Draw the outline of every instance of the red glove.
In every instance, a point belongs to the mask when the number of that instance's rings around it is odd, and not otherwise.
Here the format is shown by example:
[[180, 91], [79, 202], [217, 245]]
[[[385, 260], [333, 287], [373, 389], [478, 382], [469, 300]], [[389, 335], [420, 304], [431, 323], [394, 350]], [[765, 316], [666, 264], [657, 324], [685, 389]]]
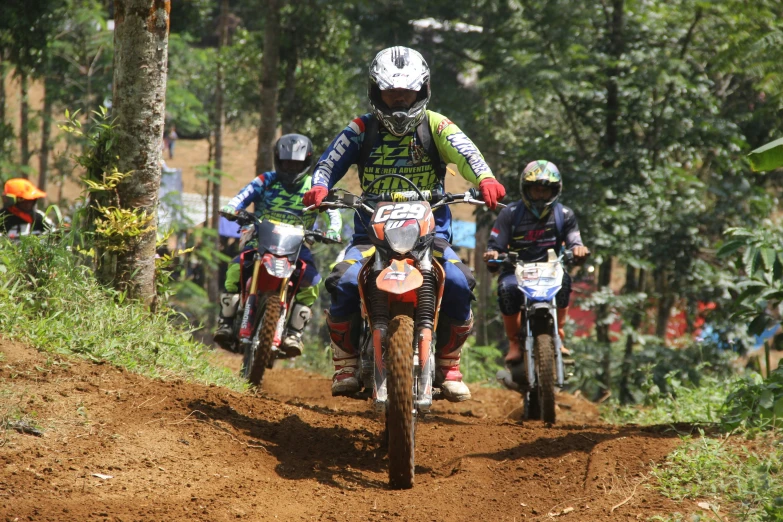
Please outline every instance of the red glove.
[[328, 193], [328, 188], [321, 186], [314, 186], [309, 190], [307, 191], [303, 197], [303, 203], [305, 207], [312, 206], [318, 207], [321, 203]]
[[504, 198], [506, 193], [504, 186], [495, 179], [493, 178], [486, 178], [480, 182], [479, 187], [483, 199], [488, 208], [493, 210], [496, 208], [498, 201]]

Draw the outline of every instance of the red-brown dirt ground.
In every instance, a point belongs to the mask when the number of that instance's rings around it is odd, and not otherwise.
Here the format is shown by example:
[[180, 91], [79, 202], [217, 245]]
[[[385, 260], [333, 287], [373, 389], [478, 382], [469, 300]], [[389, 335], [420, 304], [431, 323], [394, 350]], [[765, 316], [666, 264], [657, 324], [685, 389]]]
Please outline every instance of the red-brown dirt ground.
[[[646, 520], [657, 514], [693, 511], [689, 506], [672, 502], [648, 487], [650, 463], [659, 463], [680, 441], [675, 432], [662, 428], [616, 427], [600, 422], [594, 405], [579, 397], [559, 394], [559, 422], [550, 428], [537, 421], [518, 423], [520, 396], [504, 390], [474, 387], [474, 400], [458, 405], [439, 402], [418, 426], [416, 445], [416, 484], [412, 490], [395, 491], [387, 488], [387, 462], [380, 443], [383, 424], [367, 402], [331, 398], [328, 379], [293, 369], [269, 370], [261, 392], [254, 394], [174, 380], [150, 380], [108, 365], [41, 353], [17, 343], [0, 340], [0, 420], [30, 419], [44, 432], [41, 437], [0, 428], [0, 521], [294, 520], [353, 521], [406, 520], [428, 521], [505, 520]], [[236, 361], [222, 351], [219, 360]]]

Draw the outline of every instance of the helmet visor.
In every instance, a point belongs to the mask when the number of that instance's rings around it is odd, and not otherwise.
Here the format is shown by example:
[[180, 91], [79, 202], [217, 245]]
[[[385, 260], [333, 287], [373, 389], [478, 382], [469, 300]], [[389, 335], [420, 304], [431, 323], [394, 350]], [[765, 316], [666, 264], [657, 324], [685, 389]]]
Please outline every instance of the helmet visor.
[[308, 166], [304, 160], [281, 159], [280, 164], [280, 168], [279, 173], [283, 175], [284, 177], [288, 177], [292, 179], [301, 173], [307, 170]]

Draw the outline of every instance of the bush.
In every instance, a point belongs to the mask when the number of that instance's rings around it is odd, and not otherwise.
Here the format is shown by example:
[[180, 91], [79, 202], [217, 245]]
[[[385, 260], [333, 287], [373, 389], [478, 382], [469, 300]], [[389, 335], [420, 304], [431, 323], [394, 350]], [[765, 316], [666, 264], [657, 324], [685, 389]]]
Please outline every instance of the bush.
[[170, 310], [152, 314], [142, 303], [128, 300], [123, 293], [101, 287], [90, 269], [82, 264], [79, 255], [56, 236], [29, 236], [15, 243], [0, 239], [0, 328], [7, 337], [20, 340], [41, 350], [63, 354], [75, 354], [93, 360], [103, 360], [147, 376], [162, 378], [173, 376], [227, 386], [234, 389], [243, 389], [245, 384], [227, 370], [211, 366], [208, 361], [209, 349], [193, 339], [189, 329], [176, 321], [181, 316]]
[[743, 379], [739, 385], [728, 397], [726, 403], [726, 412], [722, 420], [724, 426], [728, 429], [733, 429], [740, 426], [750, 428], [780, 427], [783, 423], [783, 368], [778, 367], [765, 381], [759, 374], [752, 373]]

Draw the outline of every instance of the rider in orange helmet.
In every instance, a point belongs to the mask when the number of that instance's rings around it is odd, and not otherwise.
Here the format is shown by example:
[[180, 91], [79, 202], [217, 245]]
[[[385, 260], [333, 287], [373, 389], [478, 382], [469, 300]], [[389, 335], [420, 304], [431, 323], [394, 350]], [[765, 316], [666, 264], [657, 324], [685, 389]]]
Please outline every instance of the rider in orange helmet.
[[53, 223], [40, 211], [35, 208], [38, 199], [46, 197], [46, 193], [42, 191], [25, 178], [13, 178], [5, 182], [3, 193], [3, 207], [0, 211], [0, 235], [6, 235], [10, 238], [16, 238], [23, 235], [46, 233], [53, 227]]

